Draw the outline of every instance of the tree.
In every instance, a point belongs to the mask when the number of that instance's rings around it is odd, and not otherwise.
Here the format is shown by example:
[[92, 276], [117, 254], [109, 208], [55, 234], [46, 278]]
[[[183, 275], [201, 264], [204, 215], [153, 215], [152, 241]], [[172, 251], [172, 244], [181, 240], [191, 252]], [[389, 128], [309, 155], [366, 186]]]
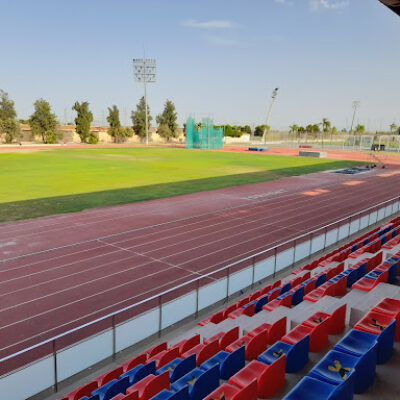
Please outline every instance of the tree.
[[16, 113], [14, 105], [14, 101], [10, 100], [7, 93], [0, 89], [0, 120], [15, 119], [17, 114]]
[[224, 128], [224, 136], [235, 137], [240, 137], [242, 136], [242, 132], [236, 128], [229, 125], [225, 125]]
[[115, 143], [123, 142], [127, 140], [127, 138], [133, 136], [133, 130], [129, 127], [122, 127], [120, 122], [119, 111], [118, 106], [114, 105], [110, 108], [109, 106], [108, 109], [109, 115], [107, 116], [107, 120], [110, 126], [108, 130], [109, 135], [113, 137]]
[[392, 133], [398, 129], [397, 125], [394, 123], [393, 122], [390, 126], [390, 132]]
[[[156, 121], [159, 126], [159, 131], [161, 127], [163, 127], [161, 130], [160, 136], [165, 137], [168, 139], [172, 137], [176, 137], [176, 133], [178, 125], [177, 124], [177, 115], [175, 105], [169, 100], [167, 100], [164, 107], [163, 113], [156, 117]], [[164, 129], [168, 126], [168, 130]], [[167, 136], [161, 136], [165, 134]]]
[[17, 114], [16, 113], [13, 101], [9, 99], [8, 94], [2, 90], [0, 90], [0, 133], [5, 133], [5, 141], [7, 144], [12, 143], [14, 139], [21, 137], [21, 131], [19, 122], [16, 119]]
[[255, 127], [254, 135], [257, 136], [261, 136], [261, 138], [264, 134], [264, 130], [268, 133], [270, 130], [270, 126], [268, 125], [260, 125]]
[[331, 127], [331, 123], [327, 118], [323, 118], [322, 121], [322, 130], [324, 133], [328, 133], [329, 132]]
[[5, 142], [8, 144], [12, 143], [14, 140], [21, 137], [21, 130], [19, 122], [15, 119], [8, 118], [10, 119], [0, 120], [0, 133], [5, 133]]
[[56, 131], [58, 124], [55, 114], [51, 112], [50, 104], [43, 99], [39, 99], [34, 103], [34, 107], [35, 111], [30, 117], [29, 122], [33, 136], [40, 135], [42, 139], [43, 143], [56, 143], [59, 136]]
[[294, 125], [289, 126], [290, 131], [288, 132], [293, 133], [297, 136], [298, 136], [298, 132], [299, 128], [297, 124], [292, 124]]
[[[146, 137], [146, 113], [145, 102], [144, 97], [142, 97], [136, 107], [136, 111], [132, 111], [131, 117], [135, 134], [142, 138]], [[150, 114], [150, 110], [147, 104], [148, 124], [149, 129], [152, 118]]]
[[168, 140], [167, 141], [171, 140], [169, 139], [175, 137], [175, 135], [171, 130], [168, 125], [160, 125], [157, 130], [157, 133], [162, 137]]
[[[89, 103], [85, 102], [79, 103], [80, 102], [75, 102], [74, 106], [71, 108], [77, 112], [77, 116], [75, 119], [76, 131], [80, 138], [82, 143], [87, 143], [89, 139], [90, 135], [90, 126], [93, 119], [93, 114], [89, 110]], [[93, 138], [92, 141], [93, 143]]]
[[331, 132], [334, 136], [336, 133], [337, 135], [338, 131], [336, 127], [332, 127]]
[[364, 133], [365, 131], [365, 126], [363, 125], [358, 124], [355, 128], [355, 133], [360, 135]]
[[243, 132], [246, 133], [251, 134], [251, 127], [249, 125], [245, 125], [243, 128]]

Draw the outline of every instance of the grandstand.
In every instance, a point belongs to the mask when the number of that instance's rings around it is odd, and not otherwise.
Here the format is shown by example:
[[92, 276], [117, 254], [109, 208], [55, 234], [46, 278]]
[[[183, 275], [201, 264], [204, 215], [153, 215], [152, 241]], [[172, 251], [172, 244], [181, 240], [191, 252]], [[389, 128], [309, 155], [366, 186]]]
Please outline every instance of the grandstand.
[[[177, 400], [192, 399], [199, 400], [283, 398], [287, 400], [302, 399], [352, 399], [355, 394], [367, 394], [373, 392], [377, 373], [382, 381], [381, 370], [389, 363], [400, 340], [400, 288], [398, 284], [400, 252], [400, 217], [396, 217], [312, 261], [293, 270], [284, 277], [251, 291], [244, 297], [199, 321], [196, 327], [186, 331], [170, 343], [160, 342], [109, 371], [87, 382], [64, 396], [62, 400], [160, 400], [164, 399]], [[388, 391], [397, 383], [388, 379]]]

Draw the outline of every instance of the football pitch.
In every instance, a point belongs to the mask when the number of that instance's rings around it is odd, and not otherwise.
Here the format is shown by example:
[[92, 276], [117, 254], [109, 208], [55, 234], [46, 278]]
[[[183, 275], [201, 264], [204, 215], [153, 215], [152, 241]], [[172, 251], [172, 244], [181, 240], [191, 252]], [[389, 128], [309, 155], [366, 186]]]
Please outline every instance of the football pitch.
[[122, 204], [209, 190], [231, 186], [277, 179], [285, 177], [357, 165], [359, 162], [298, 157], [191, 150], [172, 148], [97, 148], [95, 149], [68, 149], [44, 150], [20, 153], [0, 153], [0, 218], [1, 222], [83, 210], [91, 208]]

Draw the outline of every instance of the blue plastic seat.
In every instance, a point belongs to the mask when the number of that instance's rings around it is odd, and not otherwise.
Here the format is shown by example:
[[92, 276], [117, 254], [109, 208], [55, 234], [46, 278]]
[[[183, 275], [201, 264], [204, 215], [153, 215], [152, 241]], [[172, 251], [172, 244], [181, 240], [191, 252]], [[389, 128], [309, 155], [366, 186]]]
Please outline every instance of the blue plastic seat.
[[99, 398], [99, 400], [103, 400], [108, 389], [118, 382], [118, 380], [116, 379], [111, 380], [111, 381], [95, 390], [91, 393], [92, 397], [97, 395]]
[[203, 363], [200, 367], [202, 370], [206, 371], [217, 365], [219, 366], [219, 371], [221, 379], [227, 380], [237, 372], [245, 366], [245, 346], [241, 346], [240, 348], [231, 353], [221, 351], [211, 358]]
[[175, 392], [179, 392], [181, 390], [185, 387], [188, 387], [189, 398], [192, 400], [201, 400], [214, 390], [219, 386], [219, 366], [215, 364], [215, 366], [206, 371], [199, 368], [193, 370], [181, 378], [176, 381], [171, 385], [171, 389]]
[[358, 270], [356, 269], [346, 269], [348, 270], [344, 270], [340, 275], [345, 276], [347, 276], [347, 287], [350, 288], [358, 279]]
[[105, 392], [103, 397], [102, 400], [109, 400], [121, 393], [125, 394], [128, 387], [131, 386], [129, 381], [129, 377], [126, 377], [119, 380], [109, 387], [108, 388]]
[[373, 280], [379, 279], [377, 278], [384, 272], [382, 271], [372, 270], [372, 271], [365, 275], [365, 278]]
[[334, 346], [334, 350], [338, 351], [358, 357], [359, 361], [356, 367], [356, 375], [360, 374], [362, 377], [355, 377], [355, 393], [362, 393], [367, 390], [369, 386], [373, 384], [376, 369], [378, 345], [375, 335], [356, 330], [352, 330]]
[[[326, 382], [331, 384], [338, 385], [342, 384], [345, 380], [353, 380], [352, 388], [353, 387], [355, 393], [362, 393], [367, 390], [371, 383], [371, 377], [370, 370], [364, 362], [362, 366], [366, 369], [359, 368], [361, 359], [359, 357], [335, 350], [331, 350], [313, 367], [309, 373], [309, 376]], [[369, 353], [369, 358], [373, 364], [373, 358], [376, 354], [376, 348]], [[367, 371], [369, 380], [367, 381], [367, 377], [362, 374]], [[373, 380], [374, 373], [372, 373], [372, 378]]]
[[263, 306], [268, 303], [268, 295], [265, 295], [256, 301], [255, 308], [255, 313], [257, 313], [261, 311]]
[[281, 295], [287, 292], [291, 289], [291, 283], [289, 282], [285, 284], [281, 287], [280, 292]]
[[367, 272], [367, 262], [366, 262], [362, 264], [355, 269], [358, 273], [358, 276], [357, 280], [361, 279]]
[[388, 259], [390, 260], [385, 261], [385, 263], [383, 264], [390, 265], [388, 272], [388, 283], [392, 284], [395, 283], [397, 276], [398, 271], [398, 267], [399, 263], [398, 260]]
[[286, 373], [294, 373], [300, 371], [308, 363], [309, 357], [309, 342], [310, 338], [308, 334], [306, 336], [297, 342], [296, 344], [292, 345], [279, 341], [270, 347], [263, 353], [258, 356], [258, 361], [262, 362], [269, 365], [276, 361], [280, 357], [284, 354], [286, 355]]
[[302, 302], [303, 301], [304, 293], [304, 286], [301, 286], [292, 293], [292, 305], [294, 306]]
[[174, 360], [157, 370], [155, 374], [159, 375], [168, 370], [170, 374], [170, 382], [173, 383], [178, 379], [185, 375], [192, 370], [196, 368], [196, 354], [192, 354], [184, 359], [178, 358]]
[[188, 387], [186, 386], [177, 392], [170, 391], [165, 389], [163, 390], [155, 396], [152, 397], [151, 400], [189, 400]]
[[80, 400], [98, 400], [100, 399], [99, 395], [97, 395], [89, 397], [85, 396], [79, 399]]
[[153, 361], [147, 364], [140, 364], [132, 369], [128, 371], [120, 376], [120, 380], [126, 377], [129, 377], [129, 382], [131, 386], [148, 375], [157, 373], [156, 372], [156, 370], [155, 361]]
[[351, 385], [351, 381], [346, 381], [340, 385], [333, 385], [317, 379], [306, 376], [300, 380], [300, 382], [281, 400], [353, 400], [353, 389]]
[[324, 283], [326, 282], [326, 273], [325, 273], [321, 275], [317, 278], [316, 283], [316, 288], [320, 286]]

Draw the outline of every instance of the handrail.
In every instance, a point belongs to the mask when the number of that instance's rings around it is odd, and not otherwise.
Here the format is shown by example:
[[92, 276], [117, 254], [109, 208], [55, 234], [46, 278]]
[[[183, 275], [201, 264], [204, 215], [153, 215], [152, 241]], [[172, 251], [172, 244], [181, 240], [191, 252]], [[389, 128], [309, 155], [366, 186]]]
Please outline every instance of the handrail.
[[248, 261], [256, 257], [269, 252], [285, 245], [291, 242], [294, 242], [306, 236], [312, 235], [312, 234], [321, 230], [327, 230], [330, 226], [339, 224], [344, 221], [350, 219], [355, 216], [368, 212], [368, 211], [381, 206], [387, 203], [392, 202], [400, 198], [397, 196], [364, 209], [321, 227], [312, 230], [274, 246], [246, 257], [240, 260], [236, 261], [218, 269], [173, 287], [163, 292], [157, 294], [114, 312], [110, 313], [106, 315], [50, 338], [0, 359], [0, 363], [4, 362], [32, 350], [53, 342], [56, 340], [81, 330], [87, 327], [110, 318], [112, 318], [124, 312], [174, 291], [188, 285], [230, 268], [241, 263]]

